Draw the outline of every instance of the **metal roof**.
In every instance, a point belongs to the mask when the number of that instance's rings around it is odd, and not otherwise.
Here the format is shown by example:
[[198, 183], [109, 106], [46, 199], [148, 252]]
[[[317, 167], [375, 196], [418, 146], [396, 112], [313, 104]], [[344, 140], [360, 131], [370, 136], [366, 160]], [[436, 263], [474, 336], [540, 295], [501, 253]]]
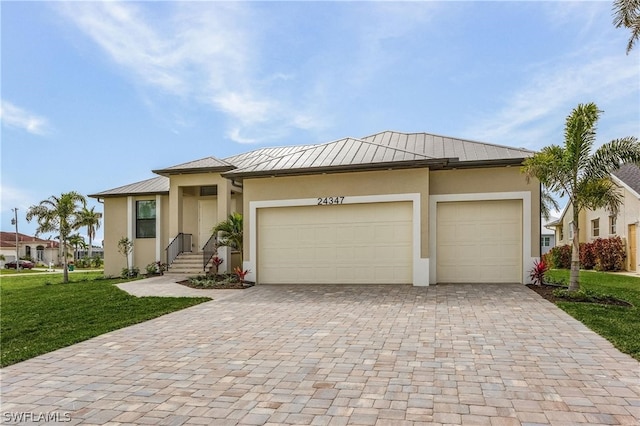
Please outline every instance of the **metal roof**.
[[[237, 177], [282, 174], [298, 174], [322, 172], [386, 168], [393, 167], [401, 168], [426, 166], [437, 167], [457, 167], [508, 164], [518, 164], [525, 158], [532, 156], [534, 152], [529, 150], [441, 136], [425, 133], [405, 133], [386, 131], [359, 139], [347, 138], [323, 144], [298, 147], [288, 147], [289, 151], [269, 151], [259, 150], [239, 156], [225, 159], [239, 168], [225, 173], [224, 176]], [[238, 164], [235, 160], [244, 158], [251, 159]]]
[[157, 177], [138, 182], [93, 194], [88, 195], [93, 198], [99, 198], [123, 196], [133, 195], [156, 194], [168, 194], [170, 185], [169, 182], [169, 178], [162, 176]]
[[336, 141], [318, 145], [312, 145], [296, 151], [260, 162], [256, 162], [241, 168], [225, 173], [225, 176], [245, 176], [252, 175], [294, 173], [306, 173], [336, 170], [350, 170], [366, 168], [373, 169], [382, 167], [386, 168], [403, 163], [411, 162], [417, 165], [434, 159], [425, 155], [394, 147], [385, 146], [368, 141], [352, 138], [345, 138]]
[[217, 172], [225, 171], [234, 169], [235, 166], [225, 161], [212, 156], [208, 157], [181, 164], [158, 170], [152, 170], [154, 173], [166, 176], [174, 174], [191, 173], [198, 173], [206, 171]]
[[488, 143], [423, 133], [404, 133], [392, 131], [384, 131], [361, 139], [390, 147], [403, 149], [431, 157], [438, 158], [457, 158], [459, 162], [476, 161], [492, 161], [504, 159], [523, 159], [531, 156], [535, 153], [529, 150], [498, 145]]
[[90, 196], [96, 198], [142, 194], [169, 193], [169, 175], [187, 173], [218, 172], [226, 177], [237, 178], [254, 176], [307, 174], [331, 172], [345, 172], [357, 170], [372, 170], [390, 168], [428, 167], [433, 168], [479, 167], [520, 164], [524, 159], [533, 155], [534, 151], [425, 133], [406, 133], [391, 131], [385, 131], [360, 138], [349, 137], [327, 143], [263, 148], [221, 159], [212, 156], [162, 169], [154, 170], [160, 177], [104, 191]]

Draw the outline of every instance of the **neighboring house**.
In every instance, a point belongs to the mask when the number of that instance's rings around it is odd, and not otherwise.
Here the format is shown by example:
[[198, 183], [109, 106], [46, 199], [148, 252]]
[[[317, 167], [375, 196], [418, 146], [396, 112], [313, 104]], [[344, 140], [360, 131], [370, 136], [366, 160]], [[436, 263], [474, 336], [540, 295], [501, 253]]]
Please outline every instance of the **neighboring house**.
[[[579, 242], [586, 242], [592, 241], [598, 238], [608, 238], [618, 236], [624, 240], [627, 254], [626, 267], [627, 271], [639, 271], [639, 254], [637, 240], [637, 229], [640, 222], [640, 168], [632, 164], [626, 164], [612, 174], [612, 180], [619, 186], [622, 202], [618, 213], [614, 215], [606, 209], [584, 210], [579, 213]], [[573, 206], [569, 203], [565, 208], [559, 220], [554, 223], [557, 246], [571, 244], [573, 236], [571, 226], [573, 219]]]
[[[29, 258], [38, 264], [47, 265], [51, 262], [58, 264], [61, 259], [59, 252], [59, 242], [51, 240], [46, 240], [20, 233], [18, 233], [18, 250], [20, 259]], [[0, 236], [1, 240], [0, 245], [0, 253], [5, 256], [6, 262], [15, 260], [16, 256], [16, 232], [7, 232], [1, 231]]]
[[543, 255], [550, 251], [556, 244], [555, 230], [553, 224], [557, 222], [558, 218], [554, 217], [550, 217], [547, 221], [542, 217], [541, 226], [541, 255]]
[[[251, 272], [246, 278], [261, 284], [294, 283], [365, 283], [426, 285], [453, 282], [507, 282], [526, 283], [534, 260], [540, 256], [540, 184], [534, 180], [529, 182], [519, 170], [523, 160], [533, 155], [533, 151], [422, 133], [403, 133], [387, 131], [358, 139], [352, 137], [321, 144], [258, 149], [223, 159], [211, 157], [153, 171], [158, 177], [90, 195], [104, 202], [105, 275], [117, 275], [127, 262], [117, 249], [118, 240], [126, 236], [135, 242], [129, 263], [141, 268], [152, 262], [167, 259], [167, 249], [172, 241], [186, 251], [200, 253], [211, 235], [211, 228], [235, 210], [244, 214], [244, 268]], [[229, 249], [221, 249], [218, 256], [229, 260]]]

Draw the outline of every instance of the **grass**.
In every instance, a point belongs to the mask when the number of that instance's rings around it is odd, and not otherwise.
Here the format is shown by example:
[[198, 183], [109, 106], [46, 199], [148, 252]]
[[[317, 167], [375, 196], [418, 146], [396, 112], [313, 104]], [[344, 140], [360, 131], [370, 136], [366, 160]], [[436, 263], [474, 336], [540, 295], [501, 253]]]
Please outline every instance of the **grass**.
[[117, 288], [114, 284], [130, 280], [116, 279], [105, 279], [100, 272], [70, 274], [70, 283], [62, 284], [62, 274], [38, 274], [19, 276], [3, 276], [0, 285], [1, 310], [0, 323], [0, 366], [4, 367], [108, 332], [144, 321], [210, 300], [206, 298], [189, 298], [135, 297]]
[[[587, 271], [580, 271], [580, 284], [582, 289], [601, 295], [607, 295], [630, 302], [634, 307], [624, 307], [586, 303], [566, 302], [558, 302], [557, 305], [562, 309], [594, 331], [608, 340], [621, 351], [640, 361], [640, 278], [616, 274]], [[553, 270], [546, 273], [555, 280], [563, 279], [567, 284], [569, 280], [569, 270]]]

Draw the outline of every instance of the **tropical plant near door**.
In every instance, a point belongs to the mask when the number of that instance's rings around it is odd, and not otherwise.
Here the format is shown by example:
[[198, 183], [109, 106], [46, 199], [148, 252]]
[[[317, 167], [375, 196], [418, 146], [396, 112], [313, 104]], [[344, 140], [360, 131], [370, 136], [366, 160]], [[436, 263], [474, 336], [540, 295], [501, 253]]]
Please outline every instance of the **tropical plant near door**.
[[592, 153], [596, 132], [596, 124], [601, 112], [594, 103], [578, 105], [566, 119], [564, 135], [564, 146], [552, 145], [544, 148], [532, 157], [526, 159], [521, 170], [529, 178], [536, 178], [551, 192], [567, 197], [573, 208], [573, 218], [572, 227], [573, 233], [570, 280], [569, 291], [577, 291], [579, 287], [579, 212], [586, 208], [591, 209], [606, 208], [613, 213], [618, 211], [621, 200], [621, 196], [616, 186], [611, 179], [610, 173], [620, 167], [621, 163], [630, 162], [640, 164], [640, 145], [636, 137], [627, 137], [614, 140], [604, 144]]
[[60, 197], [52, 196], [36, 205], [30, 207], [27, 212], [26, 219], [29, 223], [35, 217], [38, 223], [36, 234], [58, 231], [62, 248], [64, 252], [62, 256], [63, 262], [63, 279], [64, 283], [68, 283], [68, 268], [66, 250], [68, 243], [68, 239], [72, 232], [80, 227], [80, 208], [86, 206], [86, 201], [85, 197], [75, 191], [64, 193]]
[[215, 234], [219, 234], [219, 239], [218, 246], [226, 246], [239, 251], [242, 259], [243, 243], [243, 216], [239, 213], [231, 213], [225, 221], [219, 223], [213, 228], [212, 233]]
[[534, 262], [534, 266], [530, 272], [530, 277], [534, 285], [542, 285], [544, 282], [544, 275], [549, 269], [547, 264], [542, 260], [537, 260]]

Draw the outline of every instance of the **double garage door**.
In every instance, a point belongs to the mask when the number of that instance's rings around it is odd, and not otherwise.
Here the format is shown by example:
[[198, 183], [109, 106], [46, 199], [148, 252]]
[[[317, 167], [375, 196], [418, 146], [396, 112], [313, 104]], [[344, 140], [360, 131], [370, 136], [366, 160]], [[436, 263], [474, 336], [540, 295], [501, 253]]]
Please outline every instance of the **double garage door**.
[[294, 283], [335, 283], [408, 284], [412, 282], [412, 204], [407, 202], [350, 204], [327, 206], [314, 206], [267, 208], [258, 210], [258, 279], [261, 284]]
[[[282, 207], [258, 209], [257, 264], [259, 282], [263, 284], [343, 283], [382, 284], [412, 284], [413, 237], [412, 202], [389, 202], [325, 206]], [[519, 199], [493, 201], [445, 202], [437, 204], [436, 239], [436, 279], [438, 283], [485, 282], [522, 282], [522, 203]]]

